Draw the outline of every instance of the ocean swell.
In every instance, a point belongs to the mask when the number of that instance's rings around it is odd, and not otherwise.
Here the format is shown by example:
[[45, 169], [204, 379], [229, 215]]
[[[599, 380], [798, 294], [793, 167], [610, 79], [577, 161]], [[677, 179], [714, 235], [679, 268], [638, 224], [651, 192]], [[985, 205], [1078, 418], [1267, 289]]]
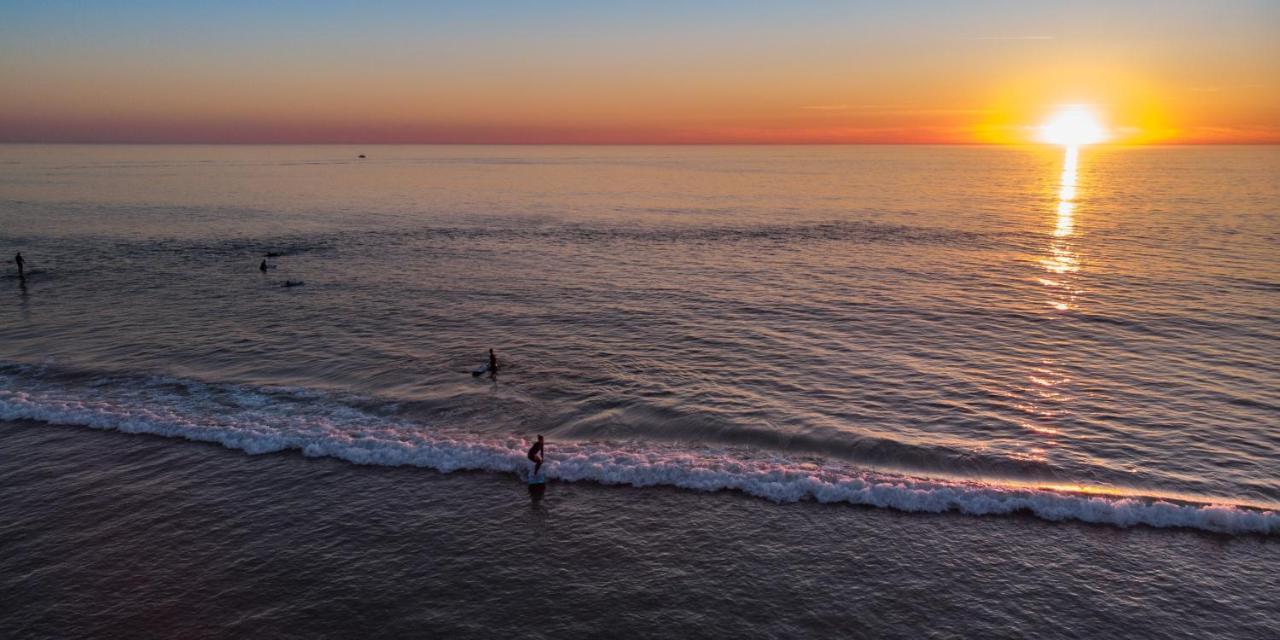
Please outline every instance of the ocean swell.
[[[213, 443], [252, 454], [297, 450], [308, 456], [336, 458], [360, 465], [415, 466], [446, 472], [470, 470], [522, 474], [526, 442], [521, 436], [493, 437], [377, 416], [315, 391], [218, 385], [163, 378], [100, 380], [87, 384], [52, 383], [13, 373], [0, 373], [0, 420], [28, 420], [171, 437]], [[666, 486], [709, 492], [732, 490], [778, 502], [815, 501], [934, 513], [953, 511], [971, 515], [1027, 513], [1049, 521], [1073, 520], [1119, 526], [1183, 527], [1221, 533], [1280, 535], [1279, 512], [1227, 504], [1211, 504], [1122, 495], [1101, 495], [986, 482], [917, 478], [863, 470], [843, 462], [781, 455], [748, 448], [684, 447], [659, 443], [555, 442], [550, 450], [545, 474], [552, 479], [643, 487]]]

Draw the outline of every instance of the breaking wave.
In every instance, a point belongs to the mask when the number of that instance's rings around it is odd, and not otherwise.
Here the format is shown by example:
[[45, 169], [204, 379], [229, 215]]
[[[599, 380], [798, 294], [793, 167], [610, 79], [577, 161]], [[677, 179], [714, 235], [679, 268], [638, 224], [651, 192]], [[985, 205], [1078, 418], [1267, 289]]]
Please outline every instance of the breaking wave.
[[[109, 377], [86, 378], [72, 383], [45, 380], [14, 368], [0, 371], [0, 420], [29, 420], [208, 442], [253, 454], [296, 450], [308, 456], [336, 458], [360, 465], [417, 466], [445, 473], [467, 469], [520, 475], [525, 469], [524, 449], [529, 445], [521, 436], [493, 437], [397, 419], [358, 407], [336, 395], [302, 389], [221, 385], [161, 377], [133, 378]], [[640, 487], [665, 486], [708, 492], [732, 490], [778, 502], [813, 501], [871, 506], [910, 512], [956, 512], [973, 515], [1028, 513], [1051, 522], [1072, 520], [1121, 526], [1182, 527], [1229, 534], [1280, 535], [1280, 513], [1246, 506], [1192, 502], [1137, 495], [1102, 495], [989, 482], [930, 479], [863, 470], [843, 462], [784, 455], [746, 448], [684, 447], [659, 443], [556, 442], [545, 467], [548, 478]]]

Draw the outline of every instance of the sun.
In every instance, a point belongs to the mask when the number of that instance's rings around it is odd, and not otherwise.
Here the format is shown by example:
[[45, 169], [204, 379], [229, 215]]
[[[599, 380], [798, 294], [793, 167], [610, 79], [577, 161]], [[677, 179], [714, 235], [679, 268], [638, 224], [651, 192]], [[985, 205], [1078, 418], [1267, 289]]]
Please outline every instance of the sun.
[[1063, 108], [1040, 128], [1040, 140], [1045, 143], [1072, 146], [1098, 143], [1107, 140], [1107, 132], [1090, 110], [1080, 105], [1074, 105]]

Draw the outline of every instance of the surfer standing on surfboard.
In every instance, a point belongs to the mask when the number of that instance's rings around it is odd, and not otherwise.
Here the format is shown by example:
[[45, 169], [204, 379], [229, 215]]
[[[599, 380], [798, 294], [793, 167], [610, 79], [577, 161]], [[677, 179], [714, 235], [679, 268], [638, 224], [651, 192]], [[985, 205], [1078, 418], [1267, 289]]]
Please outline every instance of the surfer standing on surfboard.
[[543, 462], [544, 446], [544, 439], [542, 435], [538, 435], [537, 440], [528, 451], [528, 458], [534, 465], [531, 475], [531, 480], [539, 476], [541, 467]]

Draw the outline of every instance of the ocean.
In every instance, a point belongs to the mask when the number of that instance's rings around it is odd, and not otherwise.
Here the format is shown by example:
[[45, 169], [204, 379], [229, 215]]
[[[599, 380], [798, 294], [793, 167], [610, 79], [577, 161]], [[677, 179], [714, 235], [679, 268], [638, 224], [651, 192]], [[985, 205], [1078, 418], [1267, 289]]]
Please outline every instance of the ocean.
[[[25, 257], [25, 278], [8, 262], [0, 286], [0, 636], [11, 637], [591, 637], [610, 632], [642, 637], [1280, 637], [1280, 182], [1280, 147], [1002, 147], [144, 146], [0, 145], [0, 251]], [[547, 437], [545, 496], [527, 491], [525, 451], [538, 433]], [[472, 375], [493, 348], [501, 364], [496, 374]]]

